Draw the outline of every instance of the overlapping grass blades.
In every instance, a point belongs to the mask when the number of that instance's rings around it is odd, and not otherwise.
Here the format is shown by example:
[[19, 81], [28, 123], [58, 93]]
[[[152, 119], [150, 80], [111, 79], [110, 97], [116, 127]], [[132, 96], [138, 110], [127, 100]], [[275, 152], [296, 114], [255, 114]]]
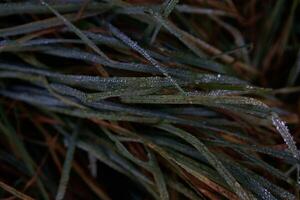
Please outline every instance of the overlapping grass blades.
[[[30, 195], [38, 199], [88, 198], [119, 199], [118, 192], [126, 191], [128, 199], [214, 199], [264, 199], [268, 200], [283, 199], [292, 200], [296, 198], [299, 185], [293, 174], [285, 173], [290, 168], [299, 167], [299, 153], [293, 137], [274, 107], [270, 103], [273, 99], [271, 89], [253, 86], [249, 80], [258, 78], [259, 69], [250, 66], [251, 55], [244, 49], [241, 57], [233, 53], [242, 47], [233, 47], [222, 50], [222, 45], [213, 45], [206, 38], [204, 29], [208, 25], [188, 16], [203, 14], [213, 23], [226, 25], [216, 16], [239, 20], [239, 15], [229, 8], [221, 10], [225, 4], [214, 2], [219, 10], [204, 6], [203, 10], [184, 1], [168, 0], [161, 4], [149, 5], [137, 5], [117, 0], [113, 1], [72, 1], [68, 3], [44, 1], [40, 2], [30, 1], [22, 3], [0, 3], [0, 75], [1, 115], [0, 128], [4, 138], [10, 145], [1, 142], [0, 161], [20, 171], [17, 159], [8, 159], [9, 151], [21, 157], [24, 164], [21, 180], [9, 180], [12, 185], [24, 184]], [[94, 177], [103, 166], [108, 167], [107, 172], [126, 180], [126, 184], [113, 187], [108, 182], [118, 183], [118, 178]], [[32, 177], [37, 186], [38, 190], [28, 187], [25, 180]], [[265, 53], [257, 51], [252, 62], [258, 64]], [[282, 136], [287, 149], [275, 148], [279, 140]], [[26, 199], [16, 190], [10, 190], [4, 183], [3, 188], [19, 197]], [[66, 187], [84, 186], [83, 192], [66, 189]], [[19, 115], [12, 114], [11, 100], [16, 104], [14, 109]], [[98, 161], [88, 163], [87, 154]], [[67, 152], [63, 150], [63, 141], [68, 141]], [[273, 16], [280, 7], [278, 2]], [[94, 165], [90, 173], [88, 164]], [[72, 177], [71, 167], [77, 175]], [[297, 79], [292, 75], [292, 84]], [[181, 24], [190, 20], [191, 24]], [[48, 152], [45, 159], [43, 151]], [[14, 21], [10, 24], [6, 18]], [[81, 177], [85, 182], [78, 181]]]

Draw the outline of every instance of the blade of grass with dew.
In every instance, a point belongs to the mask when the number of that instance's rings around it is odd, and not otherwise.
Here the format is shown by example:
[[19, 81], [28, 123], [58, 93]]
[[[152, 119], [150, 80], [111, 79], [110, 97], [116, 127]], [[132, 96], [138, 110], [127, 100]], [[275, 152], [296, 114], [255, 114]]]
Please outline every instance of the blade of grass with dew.
[[214, 145], [218, 146], [227, 147], [239, 150], [239, 149], [244, 150], [262, 153], [263, 154], [269, 155], [273, 157], [285, 160], [287, 163], [294, 164], [298, 163], [297, 159], [295, 159], [293, 155], [288, 151], [274, 150], [276, 149], [255, 145], [257, 144], [248, 145], [236, 144], [227, 142], [223, 140], [219, 139], [214, 139], [216, 140], [208, 140], [207, 144], [208, 143], [210, 145]]
[[253, 165], [255, 165], [259, 166], [267, 171], [277, 178], [278, 178], [289, 183], [293, 182], [293, 180], [292, 180], [282, 172], [276, 168], [270, 165], [262, 160], [258, 159], [254, 156], [245, 152], [246, 151], [239, 150], [238, 152], [244, 157], [249, 160], [249, 162], [253, 163]]
[[177, 38], [184, 44], [193, 52], [199, 57], [201, 58], [205, 57], [204, 53], [191, 41], [189, 41], [188, 36], [187, 38], [186, 34], [174, 25], [170, 23], [170, 21], [165, 20], [160, 14], [153, 11], [150, 11], [150, 12], [157, 21], [172, 34]]
[[99, 48], [94, 42], [89, 39], [86, 35], [75, 26], [66, 18], [59, 13], [47, 3], [45, 1], [41, 0], [42, 4], [42, 5], [46, 6], [49, 10], [55, 14], [57, 18], [58, 18], [71, 30], [81, 39], [92, 49], [99, 55], [107, 60], [110, 60]]
[[[231, 148], [240, 153], [242, 156], [246, 158], [255, 165], [261, 166], [261, 168], [266, 170], [267, 171], [271, 174], [280, 179], [289, 183], [290, 183], [294, 182], [281, 171], [265, 162], [261, 160], [256, 158], [254, 154], [253, 156], [250, 151], [247, 151], [247, 154], [246, 152], [240, 144], [228, 144], [227, 148]], [[196, 158], [198, 157], [198, 153], [194, 150], [189, 147], [188, 146], [178, 142], [164, 137], [157, 139], [148, 135], [144, 137], [147, 137], [156, 143], [173, 149]], [[218, 147], [218, 145], [211, 145], [210, 143], [206, 143], [208, 147]], [[203, 170], [206, 171], [208, 170]]]
[[207, 8], [200, 8], [195, 6], [191, 6], [186, 4], [181, 4], [176, 6], [176, 10], [180, 11], [179, 12], [186, 13], [197, 14], [206, 15], [221, 16], [225, 16], [232, 17], [234, 16], [230, 13], [220, 10], [213, 9]]
[[159, 125], [158, 128], [160, 128], [185, 140], [193, 146], [200, 152], [205, 156], [212, 166], [214, 166], [219, 173], [226, 181], [232, 188], [238, 196], [242, 199], [248, 199], [250, 200], [251, 198], [248, 194], [236, 180], [223, 165], [207, 148], [207, 147], [196, 138], [192, 135], [184, 131], [174, 127], [170, 125]]
[[[236, 165], [232, 164], [232, 161], [221, 159], [223, 161], [227, 161], [223, 164], [227, 164], [226, 165], [232, 174], [234, 174], [237, 179], [248, 187], [250, 187], [249, 189], [262, 196], [263, 197], [265, 197], [264, 193], [261, 191], [264, 191], [264, 189], [262, 188], [262, 184], [270, 189], [272, 184], [263, 179], [257, 175], [255, 175], [255, 179], [251, 178], [253, 175], [252, 173], [250, 176], [249, 171], [245, 171], [241, 168], [240, 168], [237, 169], [242, 170], [243, 172], [236, 172], [237, 168], [236, 167]], [[293, 199], [291, 194], [284, 190], [280, 188], [277, 188], [275, 189], [281, 192], [277, 192], [277, 195], [283, 197], [284, 196], [288, 198], [289, 199]], [[193, 170], [190, 172], [196, 175], [194, 176], [199, 176], [199, 172], [197, 172], [199, 167], [193, 167], [193, 165], [188, 165], [186, 164], [190, 162], [184, 161], [184, 165], [190, 166], [187, 169], [188, 171]], [[249, 185], [250, 181], [252, 185], [254, 181], [255, 182], [257, 182], [260, 184], [253, 184], [256, 185], [255, 187]], [[202, 156], [201, 154], [201, 160], [205, 159], [204, 158], [203, 154]], [[239, 174], [242, 173], [243, 173], [243, 175]], [[175, 154], [173, 155], [177, 155], [179, 154]], [[230, 166], [227, 165], [231, 164], [230, 165]], [[274, 187], [276, 186], [274, 185], [273, 185]], [[273, 190], [272, 190], [273, 192], [275, 191]]]
[[[134, 1], [126, 2], [121, 0], [94, 2], [72, 1], [64, 2], [60, 0], [47, 6], [31, 1], [23, 4], [5, 3], [9, 8], [2, 13], [0, 35], [7, 35], [1, 38], [0, 87], [1, 105], [9, 111], [2, 114], [14, 124], [16, 132], [21, 132], [22, 141], [30, 151], [34, 160], [41, 160], [41, 150], [51, 150], [51, 159], [44, 157], [46, 163], [41, 163], [37, 170], [50, 198], [55, 198], [56, 187], [52, 180], [56, 180], [55, 175], [61, 172], [61, 162], [53, 156], [53, 149], [62, 156], [66, 154], [60, 143], [77, 127], [75, 119], [83, 119], [82, 133], [76, 142], [76, 148], [83, 150], [74, 159], [73, 166], [79, 179], [83, 177], [84, 185], [75, 179], [71, 179], [67, 196], [93, 198], [103, 195], [99, 189], [105, 188], [104, 194], [114, 199], [120, 194], [122, 198], [141, 199], [145, 197], [152, 199], [241, 199], [244, 191], [248, 199], [298, 199], [292, 193], [298, 186], [297, 181], [293, 180], [299, 169], [298, 149], [288, 129], [279, 116], [291, 125], [291, 132], [297, 129], [297, 117], [283, 108], [294, 109], [283, 102], [294, 101], [287, 93], [274, 97], [272, 91], [251, 85], [278, 86], [270, 81], [281, 72], [291, 72], [289, 68], [282, 68], [282, 64], [288, 62], [287, 53], [294, 57], [297, 44], [297, 22], [288, 11], [295, 9], [292, 5], [281, 7], [282, 15], [272, 22], [268, 14], [276, 12], [276, 2], [263, 2], [237, 3], [231, 0], [222, 2], [201, 0], [196, 3], [184, 1], [175, 6], [176, 0], [166, 1], [162, 4], [146, 1], [140, 2]], [[273, 38], [261, 46], [273, 46], [282, 61], [268, 74], [253, 68], [246, 62], [237, 60], [239, 51], [246, 50], [243, 45], [236, 45], [232, 39], [243, 39], [257, 47], [264, 38], [257, 33], [265, 21], [271, 21], [271, 27], [278, 26], [276, 31], [271, 34]], [[28, 182], [23, 177], [32, 176], [24, 162], [9, 161], [7, 155], [0, 161], [5, 163], [1, 169], [14, 177], [17, 173], [18, 179], [8, 183], [16, 188], [22, 188], [24, 192], [42, 198], [33, 178]], [[96, 168], [105, 172], [92, 182], [92, 177], [84, 178], [89, 175], [89, 168], [81, 167], [82, 155], [84, 162], [88, 154], [100, 161]], [[14, 156], [13, 148], [5, 143], [5, 138], [0, 151]], [[108, 59], [100, 55], [86, 42], [86, 38], [107, 55]], [[40, 137], [40, 130], [33, 124], [39, 124], [46, 129], [48, 140]], [[159, 65], [185, 93], [181, 94], [171, 81], [155, 64]], [[259, 52], [255, 48], [250, 54], [250, 60], [253, 64]], [[18, 108], [18, 116], [11, 113], [12, 107]], [[118, 27], [115, 35], [108, 24]], [[216, 23], [208, 18], [215, 16], [220, 20]], [[281, 20], [284, 15], [290, 17], [286, 23]], [[233, 184], [237, 181], [243, 192]], [[107, 129], [111, 134], [105, 134], [102, 129]], [[262, 50], [268, 57], [273, 54]], [[293, 29], [287, 30], [281, 31], [285, 26]], [[288, 48], [277, 49], [282, 44]], [[199, 19], [199, 12], [206, 13]], [[154, 42], [144, 41], [152, 37]], [[259, 62], [269, 58], [262, 56]], [[280, 135], [285, 139], [280, 143]], [[130, 44], [137, 44], [134, 49]], [[98, 8], [95, 4], [104, 5]]]
[[[54, 17], [55, 18], [50, 18], [38, 21], [32, 22], [25, 24], [13, 27], [11, 27], [0, 29], [0, 37], [5, 37], [21, 35], [31, 33], [36, 31], [40, 31], [51, 28], [63, 25], [64, 24], [61, 20]], [[73, 21], [71, 20], [75, 20], [75, 14], [67, 14], [64, 18]], [[88, 14], [82, 16], [81, 19], [84, 18], [90, 17], [95, 15], [98, 13], [92, 13], [92, 12]], [[0, 50], [1, 52], [1, 47]]]
[[289, 131], [288, 127], [285, 125], [284, 121], [282, 121], [276, 113], [272, 113], [271, 118], [273, 124], [277, 130], [284, 140], [285, 144], [286, 143], [294, 157], [299, 160], [300, 159], [299, 155], [300, 156], [295, 142], [292, 136]]
[[[174, 168], [174, 170], [178, 170], [180, 171], [181, 169], [177, 167], [178, 162], [177, 159], [178, 159], [177, 155], [174, 154], [174, 156], [164, 149], [158, 146], [154, 143], [149, 142], [151, 141], [145, 140], [144, 139], [145, 143], [146, 143], [151, 146], [151, 148], [157, 152], [159, 154], [170, 162]], [[183, 161], [181, 162], [186, 164], [182, 165], [178, 165], [184, 168], [187, 172], [191, 173], [202, 180], [202, 181], [206, 182], [207, 180], [203, 174], [201, 170], [199, 170], [199, 164], [197, 165], [198, 167], [194, 168], [194, 167], [188, 164], [187, 163], [186, 161]], [[196, 173], [194, 173], [193, 169], [197, 170], [196, 171]], [[190, 183], [188, 182], [187, 182], [188, 184]], [[217, 176], [212, 176], [215, 177]], [[176, 165], [174, 165], [175, 163]], [[178, 171], [177, 172], [178, 174]]]
[[135, 42], [111, 24], [108, 24], [109, 30], [118, 38], [122, 41], [140, 54], [146, 59], [155, 67], [166, 77], [168, 78], [171, 83], [173, 83], [176, 88], [183, 94], [185, 94], [184, 90], [180, 87], [176, 81], [163, 69], [155, 59], [154, 59], [143, 49]]
[[[171, 22], [164, 19], [157, 13], [156, 12], [152, 12], [153, 17], [172, 34], [185, 44], [188, 47], [198, 56], [203, 59], [204, 55], [200, 50], [195, 44], [199, 45], [200, 46], [207, 52], [214, 55], [221, 54], [222, 52], [209, 44], [200, 39], [195, 37], [180, 29], [173, 24]], [[247, 65], [241, 62], [236, 62], [234, 66], [239, 67], [243, 69], [252, 74], [258, 73], [254, 70], [254, 69]], [[219, 58], [226, 63], [232, 63], [234, 60], [234, 58], [230, 56], [225, 54]]]
[[149, 161], [145, 162], [140, 160], [136, 158], [132, 155], [131, 154], [121, 142], [106, 129], [103, 129], [103, 130], [108, 136], [111, 139], [116, 143], [116, 146], [119, 150], [121, 154], [122, 154], [130, 160], [142, 167], [146, 169], [152, 173], [154, 177], [155, 181], [157, 185], [157, 188], [160, 193], [160, 198], [165, 200], [170, 198], [167, 190], [165, 181], [162, 173], [157, 163], [156, 159], [153, 154], [149, 151], [147, 152]]
[[151, 194], [156, 198], [154, 199], [159, 199], [156, 194], [152, 187], [152, 182], [144, 175], [139, 172], [129, 161], [125, 159], [115, 152], [114, 147], [110, 145], [110, 150], [108, 149], [104, 151], [97, 146], [88, 141], [79, 141], [78, 146], [79, 147], [95, 156], [101, 162], [102, 162], [111, 167], [135, 181], [139, 180], [142, 184], [149, 192]]
[[[178, 153], [174, 153], [174, 159], [179, 161], [184, 168], [192, 173], [196, 176], [200, 176], [203, 172], [208, 170], [198, 170], [201, 169], [201, 168], [198, 163], [193, 163], [194, 161], [192, 160], [188, 161], [187, 159], [181, 161], [177, 159], [181, 157], [179, 156]], [[269, 182], [266, 182], [266, 179], [263, 179], [257, 175], [255, 175], [255, 180], [253, 181], [258, 181], [265, 186], [269, 188], [276, 187], [276, 186]], [[175, 150], [179, 152], [181, 152], [187, 155], [192, 155], [191, 151], [186, 150], [192, 148], [188, 146], [187, 146], [182, 149], [178, 149], [178, 145], [173, 145], [175, 146], [168, 146]], [[293, 199], [292, 195], [286, 191], [281, 188], [276, 188], [276, 191], [281, 191], [276, 194], [283, 197], [284, 196], [289, 198], [287, 199]], [[243, 184], [249, 185], [248, 184], [248, 182], [244, 182], [243, 181], [245, 177], [243, 178], [238, 176], [240, 176], [239, 172], [236, 174], [235, 171], [236, 169], [232, 167], [233, 168], [229, 168], [231, 172], [237, 175], [238, 179], [243, 182]], [[200, 159], [204, 161], [203, 159], [205, 159], [203, 155], [199, 154], [199, 151], [194, 151], [199, 155], [194, 155], [197, 157], [194, 157]], [[259, 193], [261, 195], [261, 191], [260, 187], [259, 187], [254, 190], [254, 191]], [[243, 172], [248, 174], [247, 177], [252, 177], [253, 175], [254, 174], [248, 175], [249, 171]], [[216, 175], [213, 175], [212, 180], [216, 179]], [[233, 161], [225, 161], [230, 163]], [[214, 180], [218, 183], [220, 181]], [[239, 170], [243, 170], [240, 167]], [[246, 179], [250, 179], [252, 178], [248, 178]]]
[[223, 180], [219, 175], [218, 172], [214, 171], [210, 168], [206, 166], [206, 165], [195, 161], [191, 159], [186, 156], [182, 155], [176, 151], [174, 151], [167, 149], [167, 152], [174, 162], [184, 169], [189, 173], [204, 183], [206, 183], [208, 187], [209, 187], [216, 192], [220, 193], [225, 197], [229, 199], [237, 199], [237, 196], [233, 193], [228, 185]]
[[[254, 185], [260, 188], [256, 188], [255, 191], [261, 198], [269, 198], [270, 196], [270, 192], [274, 195], [278, 196], [279, 198], [291, 200], [295, 199], [294, 195], [279, 187], [273, 184], [266, 179], [247, 169], [238, 165], [234, 165], [228, 160], [224, 158], [223, 161], [226, 162], [229, 169], [233, 174], [236, 174], [236, 177], [239, 177], [240, 181], [244, 181], [246, 176], [247, 181], [252, 180], [250, 181], [254, 181]], [[254, 191], [252, 187], [249, 186], [249, 190], [253, 190]]]
[[[29, 14], [48, 14], [52, 13], [46, 8], [42, 5], [31, 3], [25, 2], [27, 3], [0, 3], [0, 17], [8, 16], [12, 15]], [[72, 12], [76, 11], [81, 8], [82, 5], [79, 3], [63, 3], [58, 4], [53, 4], [52, 7], [59, 12], [63, 13]], [[109, 8], [111, 4], [106, 4], [100, 3], [90, 2], [85, 9], [88, 11], [102, 11]]]
[[[144, 138], [138, 137], [138, 138], [142, 140], [141, 141], [162, 156], [170, 162], [170, 164], [177, 169], [179, 168], [173, 163], [174, 159], [174, 158], [169, 155], [166, 151], [158, 146], [157, 146], [153, 143], [152, 143]], [[124, 134], [130, 136], [139, 136], [137, 135], [136, 134], [125, 131]]]
[[[166, 18], [167, 18], [175, 7], [179, 2], [179, 0], [165, 0], [161, 7], [162, 16]], [[153, 44], [154, 40], [155, 41], [157, 34], [158, 34], [161, 27], [161, 25], [156, 25], [156, 26], [151, 37], [150, 44]]]
[[78, 135], [80, 131], [80, 122], [77, 128], [76, 126], [76, 128], [72, 134], [72, 135], [70, 138], [69, 145], [68, 143], [68, 148], [62, 171], [56, 196], [55, 200], [60, 200], [64, 199], [64, 198], [69, 180], [70, 175], [72, 166], [72, 162], [74, 155], [74, 154], [76, 147], [76, 140]]
[[[55, 50], [48, 51], [44, 52], [54, 55], [71, 58], [78, 59], [83, 58], [81, 59], [101, 64], [108, 65], [108, 66], [119, 69], [132, 70], [140, 72], [150, 73], [154, 73], [159, 72], [156, 70], [149, 70], [149, 66], [141, 64], [134, 64], [115, 62], [114, 66], [105, 61], [101, 61], [98, 56], [97, 58], [92, 54], [87, 53], [82, 51], [78, 51], [73, 49], [61, 49], [56, 47]], [[197, 74], [198, 73], [193, 73], [183, 70], [167, 70], [170, 68], [165, 68], [167, 72], [172, 75], [177, 77], [181, 77], [185, 81], [189, 80], [190, 81], [195, 81], [196, 84], [205, 83], [211, 83], [222, 84], [246, 86], [246, 82], [240, 80], [236, 78], [232, 77], [226, 75], [201, 73]], [[27, 68], [13, 64], [7, 63], [1, 63], [0, 68], [5, 69], [11, 69], [19, 71], [26, 72], [37, 73], [42, 75], [51, 76], [49, 72], [36, 69], [32, 68]], [[67, 79], [68, 75], [62, 75], [58, 73], [55, 73], [54, 77], [59, 77], [63, 80]], [[100, 79], [94, 77], [93, 80], [91, 76], [82, 76], [90, 79], [89, 81], [95, 80]], [[81, 76], [69, 76], [68, 80], [76, 77], [78, 80]], [[153, 79], [160, 79], [157, 77], [153, 77]], [[81, 78], [82, 82], [85, 79]]]

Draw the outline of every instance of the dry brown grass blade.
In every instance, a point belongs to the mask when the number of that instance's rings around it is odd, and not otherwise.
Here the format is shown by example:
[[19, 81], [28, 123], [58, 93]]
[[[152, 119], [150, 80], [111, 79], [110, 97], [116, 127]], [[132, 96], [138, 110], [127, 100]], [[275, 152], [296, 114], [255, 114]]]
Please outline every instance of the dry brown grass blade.
[[16, 197], [21, 199], [24, 200], [34, 200], [34, 199], [27, 195], [19, 191], [12, 187], [1, 181], [0, 182], [0, 187], [4, 190], [8, 192]]

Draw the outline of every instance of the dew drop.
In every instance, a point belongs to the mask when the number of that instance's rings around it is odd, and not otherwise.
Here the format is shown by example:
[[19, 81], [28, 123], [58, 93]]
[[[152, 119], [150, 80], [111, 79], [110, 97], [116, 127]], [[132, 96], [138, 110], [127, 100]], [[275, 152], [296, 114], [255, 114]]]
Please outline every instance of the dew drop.
[[271, 196], [270, 192], [266, 189], [263, 189], [263, 198], [264, 200], [268, 200], [272, 199]]
[[249, 85], [248, 86], [247, 84], [246, 89], [250, 90], [254, 89], [254, 87]]

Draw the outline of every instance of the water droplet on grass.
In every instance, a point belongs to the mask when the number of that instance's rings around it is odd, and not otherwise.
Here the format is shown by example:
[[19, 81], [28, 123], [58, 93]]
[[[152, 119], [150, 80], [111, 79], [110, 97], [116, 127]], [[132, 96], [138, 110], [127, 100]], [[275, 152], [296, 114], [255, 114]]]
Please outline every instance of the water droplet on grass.
[[273, 124], [282, 137], [284, 141], [287, 145], [289, 149], [295, 158], [299, 159], [299, 154], [297, 149], [296, 144], [293, 138], [284, 122], [280, 119], [276, 113], [272, 113], [271, 119]]

